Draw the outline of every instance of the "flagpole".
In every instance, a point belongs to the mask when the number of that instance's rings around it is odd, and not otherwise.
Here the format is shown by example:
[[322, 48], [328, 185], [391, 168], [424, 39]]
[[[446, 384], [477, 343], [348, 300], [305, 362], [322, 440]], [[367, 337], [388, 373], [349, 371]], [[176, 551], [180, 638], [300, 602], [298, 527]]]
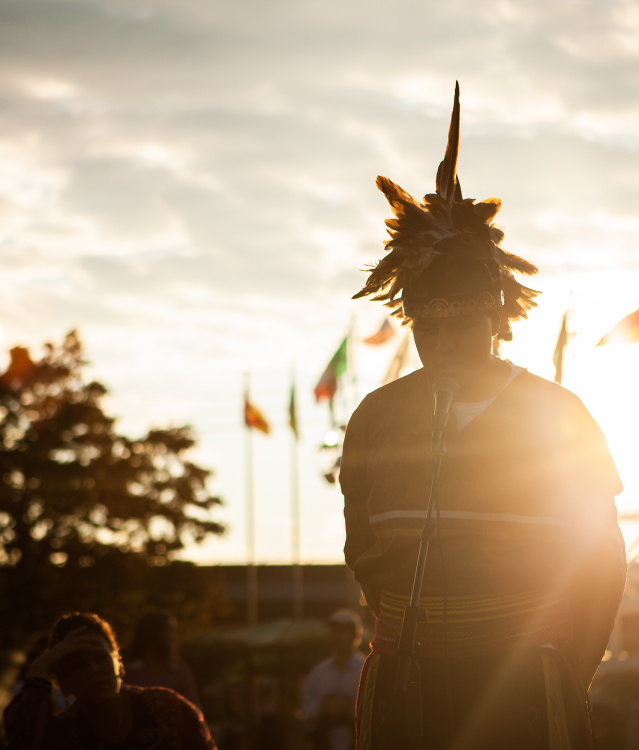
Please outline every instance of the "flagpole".
[[348, 380], [352, 387], [352, 404], [347, 402], [346, 407], [347, 414], [345, 415], [344, 422], [346, 422], [350, 416], [351, 411], [354, 410], [359, 402], [359, 384], [357, 374], [356, 349], [356, 344], [358, 332], [357, 329], [357, 318], [355, 313], [352, 313], [348, 336], [348, 347], [347, 362]]
[[293, 588], [293, 619], [300, 620], [303, 616], [303, 572], [301, 564], [300, 502], [299, 481], [299, 439], [298, 435], [295, 397], [296, 391], [295, 367], [291, 366], [291, 391], [290, 414], [291, 438], [291, 545]]
[[556, 383], [561, 384], [563, 379], [563, 367], [564, 355], [568, 340], [567, 322], [568, 316], [568, 311], [566, 311], [563, 316], [561, 325], [553, 355], [553, 363], [555, 367], [555, 373], [554, 380]]
[[[350, 330], [343, 338], [324, 371], [314, 391], [317, 402], [325, 398], [328, 402], [330, 418], [330, 427], [332, 431], [341, 431], [343, 427], [342, 420], [337, 420], [335, 412], [335, 405], [336, 395], [342, 400], [344, 409], [346, 410], [345, 393], [349, 386], [349, 344]], [[332, 471], [324, 475], [328, 481], [335, 481], [335, 464]], [[340, 378], [343, 378], [340, 389]], [[320, 448], [329, 447], [325, 445]]]
[[404, 367], [409, 363], [410, 355], [410, 333], [406, 332], [397, 349], [388, 367], [383, 384], [387, 384], [399, 378]]
[[[258, 623], [258, 591], [257, 570], [255, 566], [255, 539], [254, 516], [254, 487], [253, 464], [253, 449], [251, 428], [245, 421], [245, 444], [246, 494], [246, 551], [247, 563], [246, 567], [247, 577], [247, 622], [250, 627]], [[250, 372], [245, 372], [245, 406], [248, 401], [250, 389]]]

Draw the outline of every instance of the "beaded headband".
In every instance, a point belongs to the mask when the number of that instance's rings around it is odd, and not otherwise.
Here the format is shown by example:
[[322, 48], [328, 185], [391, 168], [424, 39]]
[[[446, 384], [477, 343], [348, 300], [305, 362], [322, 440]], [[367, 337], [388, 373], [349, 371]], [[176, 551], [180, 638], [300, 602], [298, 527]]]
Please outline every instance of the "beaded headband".
[[403, 314], [404, 318], [416, 319], [421, 318], [444, 318], [470, 315], [481, 312], [490, 312], [501, 309], [503, 305], [503, 292], [493, 293], [489, 291], [483, 291], [475, 296], [460, 300], [450, 300], [443, 297], [432, 298], [429, 302], [421, 301], [408, 302], [405, 298], [403, 302]]

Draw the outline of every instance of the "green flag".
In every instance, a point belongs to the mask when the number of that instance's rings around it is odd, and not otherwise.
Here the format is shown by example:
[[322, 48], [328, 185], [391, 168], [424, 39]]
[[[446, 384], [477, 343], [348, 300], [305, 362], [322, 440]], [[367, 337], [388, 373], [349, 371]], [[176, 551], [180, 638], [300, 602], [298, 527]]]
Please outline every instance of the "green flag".
[[348, 350], [348, 336], [346, 336], [340, 344], [323, 373], [314, 390], [315, 395], [318, 402], [323, 399], [332, 400], [336, 392], [339, 378], [343, 376], [347, 371], [348, 359], [347, 348]]

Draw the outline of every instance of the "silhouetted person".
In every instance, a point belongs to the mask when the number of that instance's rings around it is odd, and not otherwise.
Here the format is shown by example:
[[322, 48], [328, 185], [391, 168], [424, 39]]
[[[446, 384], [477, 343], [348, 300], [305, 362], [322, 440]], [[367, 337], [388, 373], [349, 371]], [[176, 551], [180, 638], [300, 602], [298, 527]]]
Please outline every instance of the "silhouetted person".
[[[93, 613], [75, 613], [58, 618], [51, 631], [48, 650], [33, 661], [22, 689], [5, 711], [5, 725], [9, 750], [129, 750], [215, 750], [215, 745], [198, 709], [173, 691], [161, 688], [138, 688], [122, 685], [122, 666], [118, 646], [109, 624]], [[64, 694], [74, 698], [73, 704], [64, 712], [54, 715], [49, 702], [53, 679]]]
[[158, 686], [173, 689], [200, 708], [201, 704], [192, 670], [180, 660], [178, 626], [175, 616], [165, 611], [156, 611], [145, 614], [140, 621], [135, 632], [126, 666], [125, 683], [144, 687]]
[[[446, 155], [437, 174], [436, 191], [419, 202], [385, 177], [377, 179], [396, 217], [389, 221], [388, 255], [374, 267], [360, 296], [374, 293], [410, 324], [423, 368], [367, 395], [351, 418], [345, 437], [340, 478], [345, 501], [346, 540], [345, 557], [377, 617], [371, 653], [365, 664], [358, 692], [358, 750], [401, 748], [496, 750], [591, 749], [586, 691], [604, 653], [625, 584], [625, 547], [617, 524], [614, 498], [622, 486], [601, 431], [576, 395], [493, 355], [493, 340], [511, 340], [511, 321], [526, 316], [537, 292], [521, 285], [512, 273], [536, 273], [533, 265], [500, 249], [503, 232], [491, 223], [500, 206], [500, 199], [464, 200], [456, 173], [459, 132], [459, 102], [457, 89]], [[415, 579], [421, 617], [417, 617], [417, 657], [407, 684], [396, 685], [398, 640]], [[423, 584], [415, 576], [420, 536], [425, 523], [437, 459], [444, 451]], [[454, 395], [447, 426], [444, 418], [445, 393]], [[439, 419], [434, 420], [436, 391]]]
[[331, 638], [331, 656], [314, 667], [306, 679], [303, 692], [303, 716], [309, 728], [308, 736], [312, 743], [313, 750], [352, 750], [355, 746], [355, 706], [358, 685], [364, 658], [358, 649], [362, 636], [362, 623], [359, 615], [347, 609], [341, 609], [332, 614], [328, 621]]

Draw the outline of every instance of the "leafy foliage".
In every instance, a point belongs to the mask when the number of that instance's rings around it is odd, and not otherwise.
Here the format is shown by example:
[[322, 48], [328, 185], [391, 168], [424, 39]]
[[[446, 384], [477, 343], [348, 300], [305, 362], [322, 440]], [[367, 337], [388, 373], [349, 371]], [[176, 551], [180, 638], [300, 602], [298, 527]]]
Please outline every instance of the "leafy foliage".
[[210, 518], [210, 510], [221, 501], [209, 494], [206, 484], [211, 472], [187, 460], [188, 450], [195, 445], [190, 427], [151, 430], [139, 440], [116, 434], [114, 419], [104, 413], [101, 403], [107, 392], [103, 384], [83, 381], [84, 356], [78, 334], [71, 332], [59, 348], [47, 343], [40, 361], [33, 361], [27, 349], [14, 347], [7, 371], [0, 377], [0, 566], [37, 571], [52, 567], [71, 569], [88, 568], [114, 550], [161, 566], [187, 545], [223, 532], [223, 526]]

